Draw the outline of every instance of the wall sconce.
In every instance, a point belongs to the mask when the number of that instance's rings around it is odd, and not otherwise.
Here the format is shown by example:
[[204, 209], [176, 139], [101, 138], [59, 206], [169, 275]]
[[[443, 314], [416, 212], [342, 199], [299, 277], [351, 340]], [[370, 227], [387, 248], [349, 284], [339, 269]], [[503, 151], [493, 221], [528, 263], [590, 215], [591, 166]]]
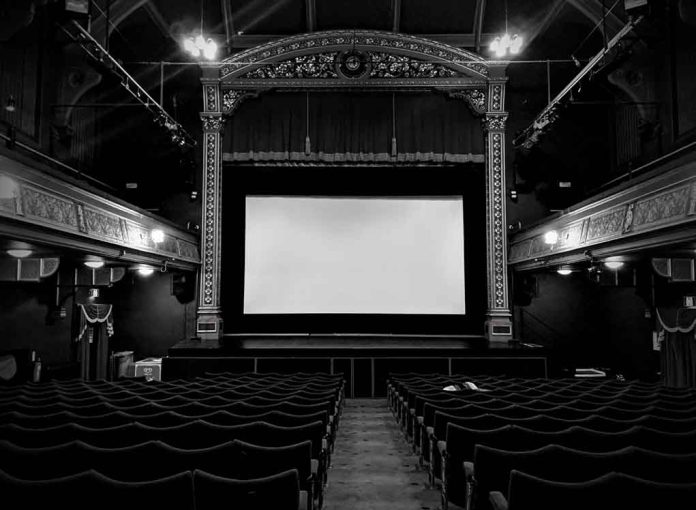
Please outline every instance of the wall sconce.
[[154, 243], [160, 243], [164, 241], [165, 236], [164, 232], [160, 229], [153, 229], [151, 232], [151, 238]]
[[544, 241], [546, 244], [553, 245], [557, 243], [558, 239], [558, 233], [554, 230], [553, 230], [546, 232], [544, 235]]
[[5, 109], [7, 112], [14, 112], [16, 109], [16, 101], [13, 95], [10, 95], [7, 100], [6, 102]]

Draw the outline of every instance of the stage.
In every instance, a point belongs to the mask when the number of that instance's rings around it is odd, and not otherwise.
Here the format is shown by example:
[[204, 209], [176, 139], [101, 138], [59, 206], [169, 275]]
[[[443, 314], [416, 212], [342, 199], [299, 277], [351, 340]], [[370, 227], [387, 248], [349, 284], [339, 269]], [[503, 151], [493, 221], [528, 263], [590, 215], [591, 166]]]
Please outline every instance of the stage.
[[312, 372], [343, 373], [347, 383], [348, 397], [378, 397], [386, 395], [386, 378], [390, 372], [406, 372], [478, 375], [489, 374], [505, 375], [511, 377], [548, 377], [548, 353], [543, 347], [517, 342], [494, 343], [480, 336], [348, 334], [228, 334], [223, 336], [220, 345], [210, 345], [196, 339], [184, 340], [174, 345], [163, 360], [163, 375], [165, 379], [189, 378], [201, 375], [205, 372]]

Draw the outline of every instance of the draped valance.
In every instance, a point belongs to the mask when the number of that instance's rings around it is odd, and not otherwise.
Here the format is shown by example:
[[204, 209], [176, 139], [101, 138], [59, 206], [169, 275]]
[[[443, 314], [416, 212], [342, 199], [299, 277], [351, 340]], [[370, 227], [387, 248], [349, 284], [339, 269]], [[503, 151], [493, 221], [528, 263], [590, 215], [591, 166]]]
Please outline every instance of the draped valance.
[[345, 163], [455, 163], [484, 162], [483, 140], [480, 122], [470, 111], [465, 101], [438, 94], [427, 94], [379, 92], [313, 92], [272, 92], [245, 101], [229, 122], [223, 144], [223, 159], [228, 162], [310, 162], [338, 164]]
[[[92, 374], [95, 379], [106, 379], [107, 371], [108, 349], [108, 338], [114, 335], [112, 305], [108, 304], [78, 304], [79, 324], [78, 334], [74, 341], [79, 344], [78, 359], [81, 363], [81, 374], [83, 379], [87, 380], [91, 379]], [[97, 339], [95, 352], [93, 354], [91, 346], [96, 338]], [[92, 359], [94, 359], [94, 367], [92, 367]]]

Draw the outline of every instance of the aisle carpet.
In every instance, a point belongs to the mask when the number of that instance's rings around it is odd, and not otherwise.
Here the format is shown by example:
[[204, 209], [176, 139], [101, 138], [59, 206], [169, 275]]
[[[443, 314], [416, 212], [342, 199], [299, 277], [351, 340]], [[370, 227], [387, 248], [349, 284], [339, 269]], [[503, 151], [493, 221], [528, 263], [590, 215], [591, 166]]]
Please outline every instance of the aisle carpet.
[[417, 457], [411, 450], [387, 406], [385, 399], [348, 399], [345, 404], [329, 474], [324, 506], [325, 510], [438, 510], [441, 506], [438, 490], [428, 488], [426, 471], [419, 466]]

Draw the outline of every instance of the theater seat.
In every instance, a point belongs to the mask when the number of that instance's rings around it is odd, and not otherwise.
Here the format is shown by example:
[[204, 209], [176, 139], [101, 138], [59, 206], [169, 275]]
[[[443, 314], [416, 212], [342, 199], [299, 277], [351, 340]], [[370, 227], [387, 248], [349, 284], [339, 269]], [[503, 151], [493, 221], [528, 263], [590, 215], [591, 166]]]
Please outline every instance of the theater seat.
[[42, 510], [53, 508], [69, 508], [73, 510], [121, 510], [132, 507], [151, 508], [168, 508], [180, 510], [194, 510], [192, 474], [188, 472], [181, 473], [162, 479], [132, 483], [115, 481], [93, 470], [65, 477], [35, 481], [28, 481], [12, 477], [0, 470], [0, 505], [3, 509]]
[[298, 472], [294, 469], [266, 477], [247, 480], [239, 480], [220, 477], [198, 470], [194, 471], [194, 479], [196, 510], [219, 510], [220, 508], [246, 510], [250, 509], [267, 510], [308, 510], [308, 503], [305, 495], [301, 499], [300, 494]]
[[696, 483], [684, 484], [659, 483], [645, 480], [620, 473], [612, 472], [590, 481], [578, 483], [554, 482], [513, 470], [510, 476], [510, 481], [508, 491], [509, 501], [499, 492], [490, 492], [490, 500], [494, 510], [614, 510], [618, 509], [635, 510], [657, 510], [693, 508], [693, 503], [696, 499]]

